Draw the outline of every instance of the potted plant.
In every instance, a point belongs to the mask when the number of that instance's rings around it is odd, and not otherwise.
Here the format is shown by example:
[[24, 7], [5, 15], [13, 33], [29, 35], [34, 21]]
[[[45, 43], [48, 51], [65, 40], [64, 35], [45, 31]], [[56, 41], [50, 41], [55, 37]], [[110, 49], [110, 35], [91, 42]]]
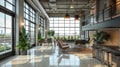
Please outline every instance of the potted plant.
[[111, 36], [107, 33], [102, 31], [98, 31], [100, 32], [96, 32], [93, 36], [95, 37], [93, 39], [95, 43], [99, 44], [103, 44], [106, 40], [107, 42], [110, 37]]
[[25, 28], [24, 27], [23, 25], [22, 30], [19, 35], [19, 42], [17, 46], [17, 47], [19, 50], [19, 54], [25, 55], [26, 53], [27, 55], [27, 50], [29, 49], [29, 45], [30, 45], [28, 42], [28, 40]]
[[54, 36], [54, 32], [55, 34], [54, 30], [49, 30], [48, 33], [49, 36]]
[[40, 29], [38, 32], [38, 44], [41, 45], [41, 42], [40, 44], [42, 37], [41, 36]]
[[41, 34], [39, 30], [38, 33], [38, 43], [40, 41], [42, 37], [41, 38]]

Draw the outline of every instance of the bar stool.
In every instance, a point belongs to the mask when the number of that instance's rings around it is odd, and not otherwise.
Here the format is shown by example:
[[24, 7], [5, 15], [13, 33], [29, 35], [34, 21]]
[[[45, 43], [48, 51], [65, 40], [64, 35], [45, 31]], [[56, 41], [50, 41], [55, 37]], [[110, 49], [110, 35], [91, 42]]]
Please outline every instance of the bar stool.
[[107, 60], [106, 64], [108, 67], [112, 67], [112, 62], [111, 64], [110, 58], [111, 50], [109, 49], [106, 50], [107, 56]]
[[104, 53], [105, 55], [105, 48], [102, 48], [101, 51], [102, 52], [101, 57], [101, 63], [104, 64], [105, 64], [106, 61], [105, 60]]

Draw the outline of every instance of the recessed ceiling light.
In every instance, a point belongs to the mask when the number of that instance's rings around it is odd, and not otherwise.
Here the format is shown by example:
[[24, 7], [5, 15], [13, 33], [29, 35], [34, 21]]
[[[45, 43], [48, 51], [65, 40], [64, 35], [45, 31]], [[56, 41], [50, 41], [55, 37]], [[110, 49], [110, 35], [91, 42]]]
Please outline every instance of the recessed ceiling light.
[[74, 8], [74, 6], [72, 5], [70, 5], [70, 8]]

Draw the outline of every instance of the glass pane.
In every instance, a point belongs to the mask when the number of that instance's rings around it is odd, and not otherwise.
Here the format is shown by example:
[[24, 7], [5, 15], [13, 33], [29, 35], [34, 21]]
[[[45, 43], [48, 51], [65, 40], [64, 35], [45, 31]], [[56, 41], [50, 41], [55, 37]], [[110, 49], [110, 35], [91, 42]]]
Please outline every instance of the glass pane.
[[65, 27], [70, 27], [70, 24], [65, 24]]
[[65, 21], [65, 23], [70, 23], [70, 21]]
[[50, 21], [50, 24], [54, 22], [52, 21]]
[[3, 18], [5, 18], [3, 13], [0, 12], [0, 27], [5, 27], [5, 19]]
[[51, 27], [50, 30], [53, 30]]
[[58, 23], [58, 21], [54, 21], [54, 23]]
[[34, 16], [33, 15], [30, 11], [30, 16]]
[[5, 34], [5, 29], [4, 28], [0, 28], [0, 38], [4, 38]]
[[59, 31], [59, 33], [64, 33], [64, 31]]
[[29, 14], [29, 13], [28, 9], [25, 9], [26, 13]]
[[75, 22], [76, 21], [71, 21], [69, 22], [74, 24]]
[[58, 28], [53, 28], [53, 30], [58, 31], [60, 29]]
[[74, 18], [71, 17], [70, 20], [74, 21]]
[[74, 22], [77, 23], [79, 24], [81, 22], [79, 20]]
[[28, 20], [26, 20], [26, 25], [29, 25]]
[[75, 24], [70, 24], [70, 27], [75, 27]]
[[50, 23], [50, 27], [53, 27], [55, 25], [51, 24]]
[[58, 21], [58, 17], [56, 17], [53, 19]]
[[64, 27], [64, 24], [59, 24], [59, 27]]
[[59, 20], [64, 20], [64, 18], [62, 17], [60, 17]]
[[58, 27], [59, 24], [54, 24], [54, 27]]
[[75, 30], [79, 31], [80, 28], [75, 28]]
[[64, 24], [64, 21], [59, 21], [59, 24]]
[[48, 19], [50, 20], [50, 21], [54, 19], [52, 17]]
[[32, 17], [30, 17], [31, 22], [32, 21]]
[[0, 55], [1, 53], [1, 52], [5, 51], [6, 47], [5, 49], [5, 45], [4, 42], [0, 41]]
[[75, 24], [75, 27], [79, 27], [79, 24]]
[[8, 15], [6, 15], [6, 28], [12, 28], [12, 17]]
[[15, 0], [6, 0], [12, 4], [14, 4], [13, 1]]
[[26, 19], [29, 19], [29, 17], [26, 13]]
[[75, 30], [75, 28], [70, 28], [70, 30]]
[[29, 8], [29, 7], [25, 2], [25, 6], [28, 10]]
[[12, 39], [12, 30], [10, 29], [6, 29], [6, 38], [7, 38], [11, 37]]
[[29, 31], [29, 27], [27, 26], [25, 26], [27, 31], [28, 29]]
[[0, 5], [4, 6], [4, 0], [0, 0]]
[[60, 30], [63, 31], [64, 31], [64, 28], [59, 28], [59, 32]]
[[13, 6], [10, 4], [6, 2], [6, 8], [10, 9], [8, 10], [13, 10]]
[[65, 31], [69, 31], [70, 29], [69, 28], [65, 28]]
[[6, 39], [5, 42], [5, 46], [6, 50], [12, 50], [12, 40]]

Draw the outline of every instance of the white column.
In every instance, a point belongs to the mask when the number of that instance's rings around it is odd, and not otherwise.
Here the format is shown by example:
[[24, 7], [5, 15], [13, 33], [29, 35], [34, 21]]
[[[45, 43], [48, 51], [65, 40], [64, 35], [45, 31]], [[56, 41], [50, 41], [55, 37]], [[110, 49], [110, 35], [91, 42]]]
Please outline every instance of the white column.
[[[15, 42], [16, 40], [15, 45], [17, 45], [19, 41], [19, 32], [21, 29], [22, 25], [24, 22], [24, 0], [16, 0], [16, 22], [15, 27], [16, 31], [15, 29], [16, 33], [15, 33], [16, 35], [15, 40], [16, 38]], [[16, 54], [18, 54], [17, 52]]]

